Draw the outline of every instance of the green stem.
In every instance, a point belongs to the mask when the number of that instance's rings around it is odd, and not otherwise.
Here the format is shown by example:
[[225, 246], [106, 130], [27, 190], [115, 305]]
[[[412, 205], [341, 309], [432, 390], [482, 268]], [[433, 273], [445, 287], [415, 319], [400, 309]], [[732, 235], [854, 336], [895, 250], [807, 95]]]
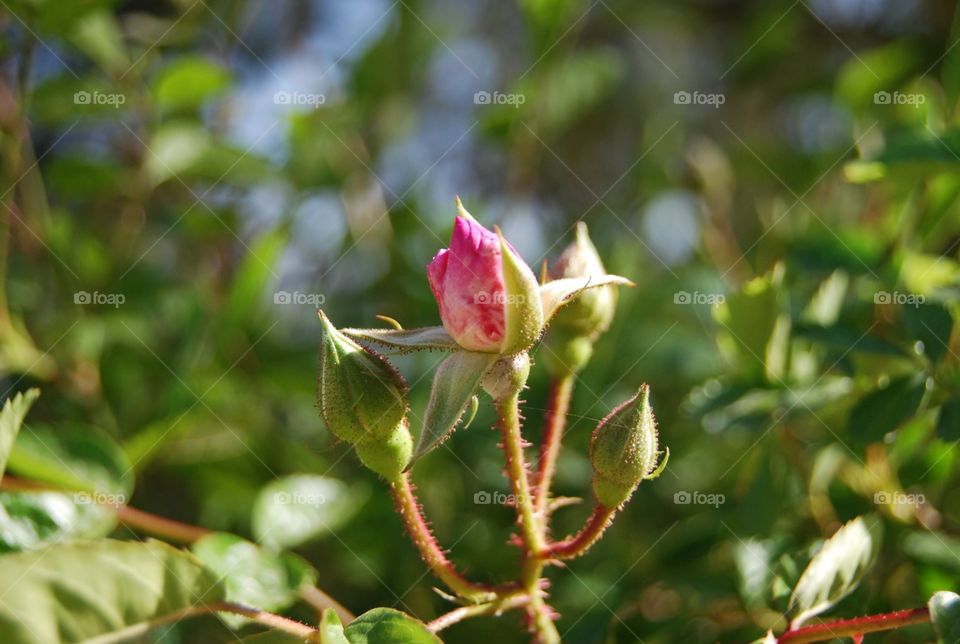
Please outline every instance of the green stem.
[[543, 644], [554, 644], [561, 640], [553, 622], [551, 609], [544, 600], [541, 585], [541, 577], [544, 564], [540, 556], [546, 545], [545, 529], [534, 507], [523, 451], [523, 441], [521, 433], [518, 392], [514, 392], [497, 401], [498, 412], [507, 472], [515, 499], [524, 549], [520, 583], [528, 597], [527, 612], [530, 627], [534, 635], [534, 641]]
[[550, 487], [555, 471], [562, 440], [574, 382], [574, 376], [570, 374], [556, 379], [551, 382], [550, 393], [546, 423], [539, 458], [534, 506], [537, 513], [545, 516], [547, 504], [550, 497]]
[[419, 551], [422, 558], [434, 574], [439, 579], [458, 595], [475, 603], [489, 602], [497, 599], [497, 591], [491, 587], [467, 580], [454, 566], [438, 543], [423, 515], [407, 472], [403, 472], [389, 485], [397, 509], [411, 538]]

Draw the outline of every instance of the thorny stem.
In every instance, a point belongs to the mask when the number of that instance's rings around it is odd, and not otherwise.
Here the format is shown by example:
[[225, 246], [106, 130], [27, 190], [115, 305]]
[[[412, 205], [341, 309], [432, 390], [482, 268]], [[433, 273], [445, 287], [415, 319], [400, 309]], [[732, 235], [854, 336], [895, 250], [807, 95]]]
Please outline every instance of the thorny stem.
[[539, 456], [534, 506], [536, 511], [539, 515], [546, 515], [546, 508], [549, 501], [551, 484], [554, 473], [564, 431], [566, 418], [573, 388], [574, 378], [572, 374], [552, 380], [551, 384], [546, 423]]
[[785, 632], [777, 638], [778, 644], [800, 644], [824, 641], [882, 631], [889, 630], [930, 621], [929, 610], [925, 607], [904, 610], [888, 613], [822, 623]]
[[458, 595], [477, 603], [489, 602], [498, 598], [494, 588], [467, 580], [454, 566], [438, 543], [423, 515], [408, 473], [404, 471], [389, 485], [397, 509], [411, 538], [419, 551], [422, 558], [434, 574]]
[[508, 610], [524, 606], [530, 599], [524, 594], [515, 594], [511, 596], [507, 596], [490, 603], [459, 607], [433, 620], [427, 624], [427, 628], [434, 633], [438, 632], [466, 619], [484, 615], [497, 615]]
[[560, 638], [552, 619], [552, 610], [543, 599], [541, 580], [544, 563], [540, 558], [540, 553], [544, 550], [546, 538], [543, 517], [536, 512], [530, 492], [530, 485], [524, 457], [520, 422], [518, 392], [513, 392], [497, 402], [500, 427], [507, 472], [515, 499], [524, 550], [520, 582], [529, 600], [526, 606], [526, 611], [535, 642], [542, 644], [553, 644], [559, 642]]
[[553, 543], [548, 546], [543, 554], [543, 558], [552, 559], [572, 559], [585, 553], [602, 535], [605, 530], [611, 523], [617, 511], [615, 508], [608, 508], [598, 504], [582, 529], [577, 534], [562, 541]]

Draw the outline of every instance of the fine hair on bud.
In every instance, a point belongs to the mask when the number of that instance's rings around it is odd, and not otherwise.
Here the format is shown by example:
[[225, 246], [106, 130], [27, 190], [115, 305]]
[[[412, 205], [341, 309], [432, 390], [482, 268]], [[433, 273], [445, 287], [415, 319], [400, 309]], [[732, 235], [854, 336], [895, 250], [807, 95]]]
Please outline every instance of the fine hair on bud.
[[353, 341], [334, 327], [322, 312], [319, 312], [322, 334], [318, 402], [321, 415], [329, 430], [338, 438], [354, 446], [363, 463], [369, 468], [388, 479], [393, 479], [409, 465], [412, 452], [412, 442], [406, 418], [408, 408], [406, 395], [407, 387], [402, 377], [385, 358]]
[[644, 383], [635, 396], [617, 407], [599, 423], [592, 436], [590, 447], [590, 457], [593, 470], [593, 490], [598, 504], [608, 508], [617, 508], [627, 501], [641, 481], [658, 475], [666, 463], [666, 458], [658, 468], [659, 451], [657, 425], [649, 399], [649, 387]]

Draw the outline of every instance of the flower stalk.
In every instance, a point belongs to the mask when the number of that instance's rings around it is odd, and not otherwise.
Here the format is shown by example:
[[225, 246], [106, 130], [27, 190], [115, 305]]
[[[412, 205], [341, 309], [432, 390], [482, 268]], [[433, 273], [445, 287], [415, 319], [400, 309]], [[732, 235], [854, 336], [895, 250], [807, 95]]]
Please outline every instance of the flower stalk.
[[802, 644], [825, 641], [890, 630], [931, 621], [928, 607], [922, 607], [881, 614], [828, 622], [803, 627], [785, 632], [777, 638], [778, 644]]
[[616, 513], [616, 509], [597, 505], [583, 527], [577, 534], [562, 541], [550, 544], [541, 555], [544, 559], [572, 559], [582, 555], [599, 540], [606, 529], [611, 524]]
[[507, 474], [516, 500], [518, 520], [520, 524], [523, 549], [523, 559], [520, 583], [529, 600], [526, 606], [529, 625], [536, 642], [543, 644], [559, 642], [559, 635], [553, 622], [553, 610], [544, 602], [541, 578], [544, 564], [540, 557], [546, 546], [545, 527], [542, 514], [538, 514], [534, 506], [524, 455], [520, 421], [518, 391], [499, 400], [497, 405]]
[[423, 559], [435, 576], [459, 596], [474, 603], [492, 602], [498, 598], [497, 592], [492, 587], [479, 583], [471, 582], [457, 570], [437, 541], [423, 515], [408, 473], [404, 471], [391, 482], [390, 487], [397, 511], [401, 517], [408, 532]]
[[572, 394], [574, 379], [573, 373], [553, 379], [551, 383], [546, 423], [539, 456], [535, 494], [535, 508], [538, 514], [546, 516], [550, 493], [550, 488], [555, 471], [566, 423], [566, 419]]

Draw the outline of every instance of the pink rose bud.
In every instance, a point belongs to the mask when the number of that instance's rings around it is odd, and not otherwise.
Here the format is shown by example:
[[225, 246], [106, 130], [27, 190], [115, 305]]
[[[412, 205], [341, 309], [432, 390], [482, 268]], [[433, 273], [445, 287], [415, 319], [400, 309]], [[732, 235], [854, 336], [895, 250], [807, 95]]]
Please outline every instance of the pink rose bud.
[[544, 322], [537, 280], [529, 267], [499, 232], [493, 232], [483, 227], [464, 208], [457, 199], [458, 211], [449, 248], [440, 250], [428, 266], [428, 280], [438, 304], [443, 326], [453, 339], [465, 350], [510, 355], [527, 349], [541, 334]]

